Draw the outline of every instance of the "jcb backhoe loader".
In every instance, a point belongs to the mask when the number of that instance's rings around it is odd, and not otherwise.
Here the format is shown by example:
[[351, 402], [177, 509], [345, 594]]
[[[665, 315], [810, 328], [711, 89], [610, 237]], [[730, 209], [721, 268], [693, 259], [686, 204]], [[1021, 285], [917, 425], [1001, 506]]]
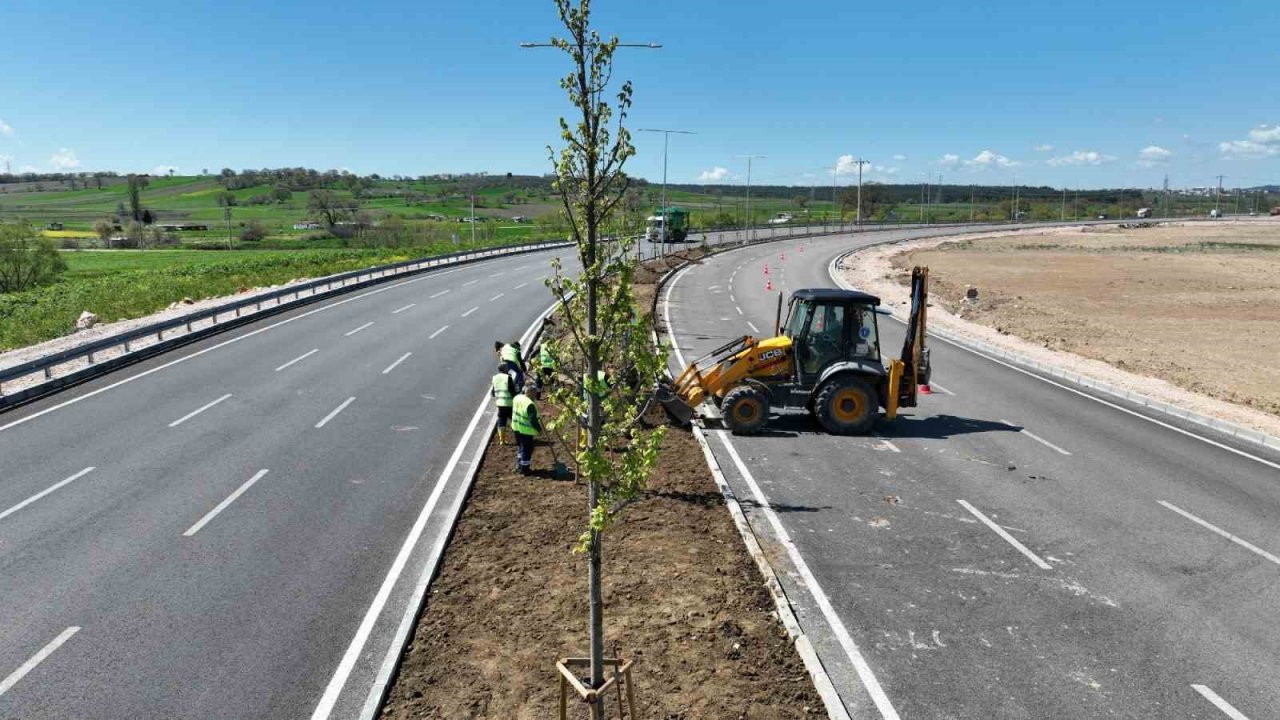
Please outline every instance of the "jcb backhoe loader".
[[916, 406], [918, 386], [929, 382], [929, 351], [925, 346], [928, 286], [928, 267], [913, 268], [910, 311], [901, 359], [891, 359], [887, 367], [881, 361], [877, 317], [879, 298], [862, 292], [830, 289], [806, 289], [793, 292], [785, 324], [782, 320], [782, 298], [779, 294], [776, 336], [762, 341], [745, 335], [695, 360], [671, 385], [659, 388], [658, 397], [672, 416], [684, 423], [689, 422], [706, 399], [718, 406], [726, 426], [735, 434], [757, 433], [766, 425], [771, 407], [803, 407], [813, 414], [825, 430], [834, 434], [863, 434], [870, 430], [883, 406], [886, 418], [894, 420], [899, 408]]

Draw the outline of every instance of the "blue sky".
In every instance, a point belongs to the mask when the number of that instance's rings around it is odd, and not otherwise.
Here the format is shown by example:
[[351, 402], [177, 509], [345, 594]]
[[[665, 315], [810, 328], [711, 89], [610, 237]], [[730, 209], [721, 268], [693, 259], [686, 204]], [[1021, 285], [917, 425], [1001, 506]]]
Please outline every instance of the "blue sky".
[[[633, 80], [636, 91], [631, 127], [670, 127], [699, 133], [672, 137], [669, 180], [744, 182], [747, 154], [767, 155], [753, 164], [753, 183], [831, 183], [831, 167], [847, 155], [837, 181], [851, 183], [854, 157], [870, 159], [868, 179], [914, 183], [939, 172], [946, 183], [1156, 186], [1167, 173], [1173, 186], [1210, 186], [1221, 172], [1226, 186], [1280, 183], [1280, 4], [1272, 0], [1208, 3], [987, 2], [861, 3], [844, 0], [785, 3], [751, 1], [596, 0], [596, 25], [629, 41], [660, 41], [664, 49], [619, 51], [616, 76]], [[544, 40], [558, 30], [551, 0], [372, 2], [65, 2], [61, 0], [3, 0], [0, 11], [5, 43], [0, 74], [0, 159], [20, 168], [136, 171], [298, 166], [413, 175], [447, 172], [547, 173], [546, 144], [556, 142], [556, 118], [569, 110], [556, 82], [568, 65], [554, 49], [518, 49], [521, 40]], [[662, 176], [661, 136], [639, 135], [630, 173], [655, 180]]]

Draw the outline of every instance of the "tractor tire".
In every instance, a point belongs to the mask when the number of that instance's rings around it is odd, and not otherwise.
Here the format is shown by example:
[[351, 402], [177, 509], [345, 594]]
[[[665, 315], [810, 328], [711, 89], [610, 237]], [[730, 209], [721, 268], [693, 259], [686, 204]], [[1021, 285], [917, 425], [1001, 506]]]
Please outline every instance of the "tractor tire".
[[722, 415], [731, 432], [736, 435], [750, 435], [759, 432], [767, 422], [769, 414], [769, 398], [758, 389], [749, 385], [740, 385], [726, 394], [721, 405]]
[[832, 435], [859, 435], [868, 433], [878, 417], [878, 404], [872, 388], [862, 379], [852, 375], [842, 375], [829, 380], [820, 387], [814, 397], [813, 411], [820, 424]]

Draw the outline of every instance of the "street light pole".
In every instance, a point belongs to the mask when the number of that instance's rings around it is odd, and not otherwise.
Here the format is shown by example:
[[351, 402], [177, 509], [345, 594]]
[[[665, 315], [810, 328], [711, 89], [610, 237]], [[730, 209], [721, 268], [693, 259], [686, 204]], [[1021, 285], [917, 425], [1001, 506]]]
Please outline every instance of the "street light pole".
[[662, 133], [664, 138], [663, 171], [663, 177], [661, 195], [661, 210], [662, 224], [660, 228], [660, 242], [659, 253], [665, 255], [666, 249], [667, 225], [669, 220], [667, 211], [666, 198], [669, 135], [673, 133], [684, 134], [697, 134], [691, 131], [667, 129], [640, 128], [638, 132]]
[[862, 178], [862, 169], [864, 164], [871, 164], [866, 159], [857, 159], [856, 162], [858, 166], [858, 180], [857, 197], [856, 216], [855, 220], [859, 231], [861, 230], [862, 221], [861, 212]]
[[1216, 176], [1218, 182], [1217, 185], [1215, 197], [1215, 214], [1220, 217], [1221, 213], [1220, 208], [1220, 201], [1222, 182], [1225, 176], [1220, 174]]

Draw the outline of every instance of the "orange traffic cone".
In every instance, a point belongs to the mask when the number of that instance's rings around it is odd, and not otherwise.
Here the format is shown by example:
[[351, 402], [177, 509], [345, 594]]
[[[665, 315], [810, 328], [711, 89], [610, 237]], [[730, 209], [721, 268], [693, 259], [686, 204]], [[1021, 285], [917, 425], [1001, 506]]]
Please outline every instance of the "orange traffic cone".
[[770, 292], [774, 289], [771, 281], [771, 277], [767, 280], [766, 286], [765, 290]]
[[785, 252], [781, 252], [783, 253], [780, 253], [780, 261], [785, 262]]
[[798, 252], [802, 254], [803, 252], [803, 245], [800, 245], [798, 248]]
[[769, 275], [769, 269], [767, 264], [764, 264], [763, 269], [763, 271], [765, 275]]
[[919, 384], [918, 389], [920, 394], [926, 394], [924, 395], [934, 394], [928, 383], [924, 384]]

